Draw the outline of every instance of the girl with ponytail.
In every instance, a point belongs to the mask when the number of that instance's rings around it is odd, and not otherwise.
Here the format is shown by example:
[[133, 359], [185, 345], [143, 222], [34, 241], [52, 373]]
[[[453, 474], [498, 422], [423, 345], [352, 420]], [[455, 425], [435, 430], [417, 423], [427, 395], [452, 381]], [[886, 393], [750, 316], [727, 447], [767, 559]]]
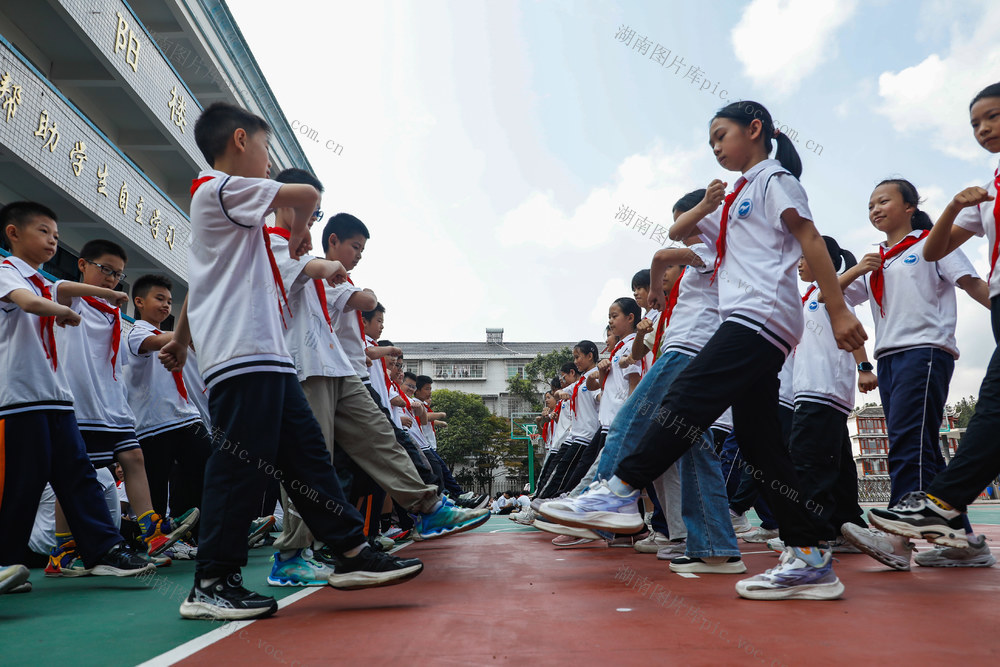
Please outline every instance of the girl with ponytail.
[[[919, 195], [911, 181], [897, 178], [880, 181], [871, 195], [868, 206], [870, 223], [886, 237], [875, 252], [865, 255], [857, 265], [839, 277], [847, 302], [854, 306], [869, 301], [875, 326], [874, 356], [876, 360], [878, 387], [886, 420], [889, 445], [890, 507], [898, 504], [907, 494], [924, 491], [945, 465], [939, 445], [939, 430], [954, 364], [959, 355], [955, 335], [957, 312], [955, 286], [960, 288], [989, 309], [988, 289], [964, 254], [959, 249], [935, 262], [924, 260], [924, 248], [931, 224], [929, 216], [919, 208]], [[909, 570], [913, 548], [908, 538], [846, 524], [841, 528], [845, 538], [870, 556], [896, 570]]]

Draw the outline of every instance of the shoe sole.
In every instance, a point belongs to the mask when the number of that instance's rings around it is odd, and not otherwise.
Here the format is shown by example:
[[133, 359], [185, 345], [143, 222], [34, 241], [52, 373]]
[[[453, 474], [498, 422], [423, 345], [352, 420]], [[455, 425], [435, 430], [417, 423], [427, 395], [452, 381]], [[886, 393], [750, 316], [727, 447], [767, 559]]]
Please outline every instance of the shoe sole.
[[180, 614], [182, 618], [198, 620], [243, 620], [268, 617], [272, 615], [278, 610], [277, 602], [266, 608], [242, 609], [225, 608], [201, 602], [193, 602], [185, 601], [180, 607]]
[[299, 581], [294, 581], [290, 579], [276, 579], [269, 576], [266, 583], [270, 586], [279, 587], [299, 587], [324, 586], [328, 584], [328, 580], [312, 580], [307, 582]]
[[551, 544], [557, 548], [569, 548], [579, 546], [584, 546], [598, 543], [599, 540], [584, 538], [575, 538], [571, 541], [565, 543], [557, 544], [555, 540], [560, 539], [555, 537]]
[[996, 559], [991, 555], [987, 556], [982, 556], [967, 560], [961, 561], [952, 560], [940, 562], [923, 563], [918, 560], [914, 559], [917, 565], [923, 567], [953, 568], [958, 567], [991, 567], [996, 563]]
[[473, 521], [450, 529], [445, 529], [438, 532], [426, 535], [420, 534], [419, 540], [415, 535], [413, 540], [422, 541], [426, 541], [443, 537], [454, 535], [474, 529], [486, 523], [490, 519], [490, 514], [486, 514]]
[[602, 537], [595, 532], [585, 528], [575, 528], [541, 520], [537, 520], [531, 525], [541, 530], [552, 534], [569, 536], [595, 540]]
[[639, 553], [657, 553], [661, 550], [670, 545], [661, 545], [636, 543], [634, 546], [635, 551]]
[[248, 544], [250, 548], [254, 548], [264, 537], [274, 525], [275, 522], [272, 516], [269, 521], [259, 527], [248, 535]]
[[884, 552], [870, 547], [862, 542], [856, 541], [846, 533], [842, 531], [842, 535], [853, 545], [863, 553], [869, 556], [879, 562], [897, 571], [910, 571], [910, 564], [909, 560], [903, 561], [897, 557], [891, 557]]
[[669, 568], [672, 572], [681, 573], [712, 574], [744, 574], [747, 570], [745, 563], [741, 561], [737, 563], [724, 563], [717, 565], [711, 565], [706, 563], [680, 564], [670, 563]]
[[338, 590], [356, 590], [394, 585], [404, 583], [419, 575], [423, 568], [423, 563], [406, 568], [384, 572], [372, 572], [360, 571], [329, 575], [328, 585]]
[[10, 574], [0, 581], [0, 594], [11, 592], [15, 588], [19, 587], [28, 581], [30, 574], [29, 568], [19, 564]]
[[738, 583], [735, 590], [742, 598], [757, 600], [832, 600], [841, 597], [845, 589], [839, 579], [831, 584], [816, 584], [780, 589], [757, 589], [745, 590]]
[[920, 528], [904, 522], [894, 521], [869, 512], [869, 520], [877, 527], [884, 531], [912, 539], [923, 539], [944, 546], [963, 548], [970, 546], [964, 532], [960, 530], [954, 531], [948, 528], [930, 527]]
[[538, 512], [544, 517], [554, 522], [572, 527], [588, 529], [600, 529], [619, 534], [635, 533], [644, 527], [644, 523], [640, 515], [625, 515], [614, 512], [592, 512], [584, 513], [568, 512], [552, 509], [547, 510], [544, 508]]
[[760, 537], [753, 535], [749, 536], [745, 533], [738, 536], [746, 543], [759, 544], [766, 544], [768, 540], [773, 539], [779, 535], [771, 535], [764, 537]]
[[172, 546], [184, 536], [197, 522], [200, 516], [200, 510], [195, 507], [182, 523], [177, 526], [172, 532], [165, 536], [168, 539], [148, 554], [151, 556], [157, 556]]
[[136, 576], [149, 571], [155, 571], [156, 567], [153, 563], [147, 563], [144, 567], [131, 570], [125, 570], [112, 566], [99, 564], [92, 569], [91, 574], [98, 576], [105, 576], [128, 577]]

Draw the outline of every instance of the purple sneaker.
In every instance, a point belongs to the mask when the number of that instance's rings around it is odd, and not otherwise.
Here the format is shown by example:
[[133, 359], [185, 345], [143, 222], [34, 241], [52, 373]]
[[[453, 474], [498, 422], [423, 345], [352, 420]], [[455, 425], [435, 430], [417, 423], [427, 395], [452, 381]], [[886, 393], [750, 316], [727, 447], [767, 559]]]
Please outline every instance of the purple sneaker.
[[834, 572], [832, 566], [832, 551], [813, 547], [786, 547], [780, 558], [778, 566], [770, 569], [761, 574], [739, 581], [736, 585], [736, 591], [741, 597], [759, 600], [804, 599], [817, 600], [837, 599], [844, 591], [844, 587]]

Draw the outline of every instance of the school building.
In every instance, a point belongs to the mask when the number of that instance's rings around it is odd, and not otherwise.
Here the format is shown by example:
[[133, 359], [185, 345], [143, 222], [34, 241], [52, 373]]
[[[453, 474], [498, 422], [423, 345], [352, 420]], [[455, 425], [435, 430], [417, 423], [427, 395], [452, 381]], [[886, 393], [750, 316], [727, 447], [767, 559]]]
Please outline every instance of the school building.
[[190, 185], [199, 170], [208, 167], [193, 138], [194, 123], [203, 108], [214, 101], [231, 101], [263, 117], [272, 126], [271, 148], [272, 174], [291, 166], [312, 169], [224, 0], [0, 0], [0, 205], [19, 200], [36, 200], [53, 208], [59, 217], [60, 249], [44, 269], [58, 278], [76, 279], [78, 252], [86, 241], [103, 237], [123, 245], [129, 256], [125, 291], [136, 277], [151, 272], [166, 274], [175, 284], [174, 299], [178, 304], [186, 294]]
[[[576, 342], [503, 342], [503, 328], [487, 328], [485, 342], [393, 342], [404, 351], [404, 369], [419, 375], [426, 375], [434, 379], [434, 389], [447, 389], [481, 396], [490, 411], [499, 416], [508, 417], [513, 413], [529, 412], [530, 407], [522, 398], [510, 395], [507, 382], [510, 377], [523, 377], [525, 365], [539, 354], [545, 354], [567, 347], [571, 349]], [[538, 393], [544, 393], [549, 387], [544, 383], [537, 383]]]

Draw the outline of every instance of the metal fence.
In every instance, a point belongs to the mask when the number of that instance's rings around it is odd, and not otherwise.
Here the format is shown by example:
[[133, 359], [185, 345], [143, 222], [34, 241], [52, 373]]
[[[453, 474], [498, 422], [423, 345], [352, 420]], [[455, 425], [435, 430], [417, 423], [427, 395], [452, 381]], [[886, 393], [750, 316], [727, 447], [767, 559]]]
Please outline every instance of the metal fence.
[[858, 478], [858, 492], [859, 502], [864, 503], [888, 503], [890, 496], [890, 477], [887, 475], [871, 475]]

